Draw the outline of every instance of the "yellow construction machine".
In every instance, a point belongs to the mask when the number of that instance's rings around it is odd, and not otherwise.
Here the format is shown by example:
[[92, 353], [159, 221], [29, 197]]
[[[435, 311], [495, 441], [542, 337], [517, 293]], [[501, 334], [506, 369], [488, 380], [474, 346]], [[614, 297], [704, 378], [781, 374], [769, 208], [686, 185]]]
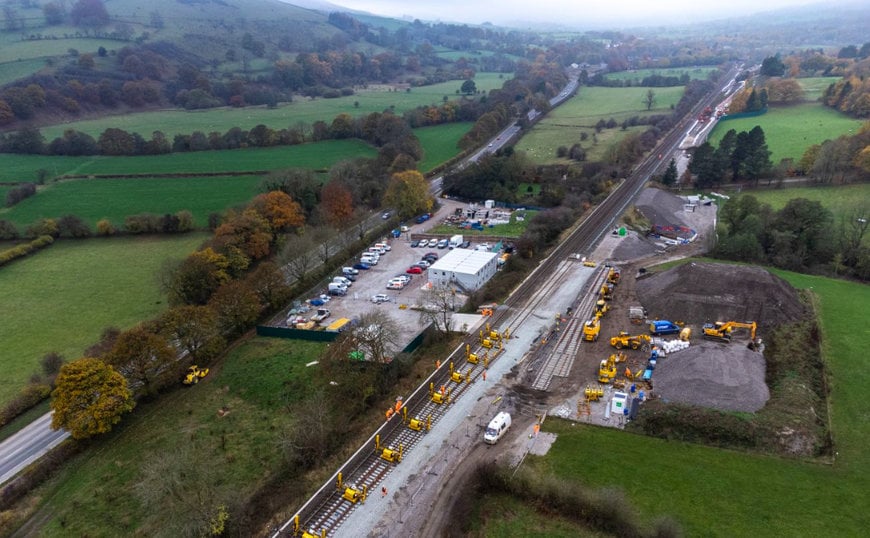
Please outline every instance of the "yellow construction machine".
[[191, 365], [188, 369], [183, 381], [183, 384], [188, 385], [192, 385], [197, 384], [199, 380], [205, 377], [209, 372], [209, 368], [200, 368], [196, 365]]
[[615, 267], [610, 267], [607, 277], [607, 282], [608, 282], [614, 285], [618, 285], [621, 275], [621, 270]]
[[583, 340], [589, 342], [594, 342], [598, 339], [600, 331], [600, 313], [596, 313], [596, 315], [590, 320], [584, 323], [583, 332]]
[[612, 300], [613, 296], [613, 284], [606, 282], [601, 287], [599, 299], [602, 300]]
[[628, 332], [620, 331], [619, 334], [610, 339], [610, 344], [617, 349], [629, 348], [635, 350], [645, 347], [650, 343], [651, 339], [649, 335], [642, 334], [631, 336]]
[[617, 373], [615, 363], [611, 358], [607, 359], [602, 359], [599, 366], [598, 375], [598, 379], [599, 383], [608, 384], [615, 378]]
[[736, 328], [750, 329], [750, 339], [754, 342], [756, 338], [756, 332], [757, 326], [756, 322], [740, 322], [732, 321], [724, 322], [718, 321], [712, 324], [708, 323], [703, 325], [703, 337], [709, 339], [724, 342], [731, 342], [731, 332]]
[[599, 299], [596, 303], [594, 307], [593, 313], [598, 317], [603, 317], [609, 310], [609, 306], [603, 299]]

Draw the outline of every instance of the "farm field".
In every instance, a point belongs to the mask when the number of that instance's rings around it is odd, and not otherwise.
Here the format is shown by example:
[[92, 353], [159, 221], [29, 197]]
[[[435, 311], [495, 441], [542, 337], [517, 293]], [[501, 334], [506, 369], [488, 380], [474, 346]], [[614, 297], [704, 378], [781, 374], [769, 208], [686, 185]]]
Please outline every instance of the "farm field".
[[[301, 389], [314, 371], [305, 364], [320, 354], [323, 344], [271, 338], [256, 337], [231, 351], [220, 367], [215, 369], [197, 386], [164, 395], [158, 402], [140, 405], [133, 413], [139, 416], [122, 422], [99, 447], [73, 460], [41, 488], [48, 523], [40, 531], [40, 536], [68, 536], [72, 533], [102, 536], [142, 533], [146, 535], [186, 535], [179, 529], [186, 512], [193, 504], [203, 510], [213, 510], [222, 503], [233, 504], [246, 498], [269, 476], [285, 465], [282, 438], [292, 419], [285, 409], [285, 404], [298, 402], [306, 393]], [[160, 475], [180, 480], [176, 490], [191, 495], [206, 494], [206, 502], [159, 502], [160, 510], [147, 511], [136, 487], [146, 476], [154, 477], [153, 468], [161, 469]], [[179, 432], [185, 432], [183, 442], [179, 444]]]
[[469, 131], [473, 124], [469, 123], [454, 123], [414, 129], [414, 133], [418, 138], [424, 150], [423, 160], [419, 164], [419, 169], [424, 173], [429, 171], [459, 154], [460, 150], [457, 146], [458, 141]]
[[819, 99], [827, 88], [841, 79], [840, 77], [812, 77], [808, 78], [802, 78], [796, 79], [800, 84], [804, 91], [804, 96], [806, 101], [815, 101]]
[[[137, 132], [148, 138], [152, 132], [159, 130], [171, 138], [174, 134], [187, 134], [198, 130], [207, 133], [214, 131], [224, 132], [235, 126], [248, 130], [259, 124], [264, 124], [274, 129], [291, 127], [301, 122], [309, 125], [319, 120], [329, 123], [340, 113], [346, 113], [355, 117], [392, 109], [398, 114], [422, 106], [443, 104], [443, 96], [455, 99], [463, 81], [457, 80], [421, 87], [414, 87], [407, 91], [389, 85], [371, 86], [354, 95], [332, 99], [298, 97], [295, 101], [270, 109], [266, 107], [222, 108], [196, 111], [168, 110], [126, 114], [45, 127], [40, 130], [48, 141], [60, 136], [65, 129], [76, 129], [96, 137], [109, 127], [121, 128], [130, 132]], [[478, 90], [487, 91], [500, 88], [513, 75], [497, 73], [477, 73], [474, 80]]]
[[239, 172], [288, 168], [305, 168], [324, 171], [339, 161], [361, 157], [372, 157], [377, 153], [372, 147], [358, 139], [331, 140], [301, 145], [214, 151], [175, 153], [153, 156], [112, 157], [108, 156], [86, 156], [76, 157], [2, 154], [5, 166], [0, 171], [0, 181], [13, 182], [34, 181], [38, 170], [45, 169], [53, 176], [63, 175], [164, 174]]
[[0, 218], [11, 221], [21, 229], [43, 218], [56, 218], [71, 214], [79, 217], [93, 228], [97, 221], [104, 218], [109, 219], [119, 229], [127, 216], [144, 213], [164, 214], [187, 210], [192, 213], [197, 227], [207, 227], [209, 213], [223, 211], [230, 207], [247, 202], [258, 193], [257, 189], [263, 176], [243, 176], [116, 179], [88, 179], [61, 181], [42, 188], [33, 196], [10, 208], [0, 210]]
[[685, 67], [683, 68], [642, 69], [609, 73], [605, 77], [605, 79], [612, 80], [632, 81], [633, 85], [639, 85], [643, 78], [656, 74], [664, 76], [674, 76], [679, 77], [686, 72], [692, 80], [706, 80], [712, 72], [717, 69], [714, 67]]
[[[633, 116], [646, 116], [654, 114], [670, 114], [670, 107], [678, 102], [684, 91], [682, 87], [653, 89], [656, 94], [656, 105], [648, 112], [642, 102], [648, 88], [621, 88], [582, 87], [576, 96], [551, 112], [542, 120], [517, 144], [516, 149], [525, 152], [535, 164], [567, 162], [556, 157], [556, 149], [561, 146], [569, 147], [575, 143], [581, 143], [588, 153], [588, 160], [600, 160], [610, 145], [622, 139], [626, 133], [645, 130], [646, 126], [631, 127], [624, 132], [620, 127], [604, 130], [593, 138], [595, 124], [602, 119], [606, 121], [612, 118], [618, 123]], [[580, 133], [587, 133], [587, 141], [581, 141]]]
[[[101, 45], [108, 49], [114, 49], [119, 48], [119, 42], [114, 40], [93, 38], [72, 38], [52, 40], [47, 39], [31, 41], [11, 40], [7, 39], [0, 48], [0, 63], [23, 61], [59, 56], [68, 56], [68, 49], [77, 49], [80, 53], [96, 53]], [[77, 30], [71, 29], [72, 33]], [[1, 69], [6, 66], [0, 66]]]
[[766, 140], [771, 153], [771, 161], [775, 164], [786, 158], [791, 158], [798, 162], [809, 146], [821, 143], [828, 139], [833, 139], [859, 129], [863, 122], [849, 117], [820, 103], [806, 103], [787, 107], [771, 107], [768, 112], [760, 116], [721, 121], [715, 126], [710, 136], [710, 143], [716, 146], [727, 131], [733, 129], [738, 132], [750, 130], [759, 125], [764, 131]]
[[857, 536], [870, 522], [867, 511], [842, 509], [867, 496], [864, 478], [870, 471], [870, 455], [864, 450], [870, 438], [870, 420], [865, 412], [864, 389], [870, 380], [863, 343], [870, 340], [870, 330], [854, 323], [865, 316], [870, 290], [866, 285], [781, 271], [773, 271], [800, 289], [812, 288], [817, 297], [823, 334], [823, 351], [831, 380], [830, 406], [836, 455], [833, 466], [644, 437], [610, 429], [576, 425], [556, 419], [545, 422], [544, 429], [560, 435], [548, 455], [527, 460], [537, 471], [575, 480], [591, 487], [617, 487], [625, 491], [628, 498], [647, 519], [666, 514], [680, 521], [687, 536]]
[[0, 85], [4, 85], [34, 73], [45, 67], [45, 61], [38, 59], [29, 59], [31, 60], [11, 61], [0, 64]]
[[49, 352], [58, 352], [70, 360], [78, 358], [86, 347], [98, 341], [103, 330], [111, 326], [126, 328], [155, 315], [166, 307], [157, 277], [164, 261], [184, 258], [208, 237], [205, 233], [194, 233], [170, 237], [159, 237], [95, 239], [84, 242], [62, 240], [36, 254], [0, 268], [0, 316], [4, 345], [0, 351], [0, 367], [4, 373], [4, 382], [0, 384], [0, 404], [4, 404], [24, 386], [32, 373], [39, 370], [39, 360]]

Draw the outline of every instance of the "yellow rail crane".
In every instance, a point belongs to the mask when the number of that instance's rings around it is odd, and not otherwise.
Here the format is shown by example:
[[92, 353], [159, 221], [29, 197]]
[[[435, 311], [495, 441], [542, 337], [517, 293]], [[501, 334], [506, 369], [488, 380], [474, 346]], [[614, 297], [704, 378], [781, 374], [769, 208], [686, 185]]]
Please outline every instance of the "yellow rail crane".
[[589, 342], [596, 342], [599, 336], [601, 327], [600, 324], [600, 313], [596, 313], [592, 319], [585, 322], [583, 328], [583, 340]]

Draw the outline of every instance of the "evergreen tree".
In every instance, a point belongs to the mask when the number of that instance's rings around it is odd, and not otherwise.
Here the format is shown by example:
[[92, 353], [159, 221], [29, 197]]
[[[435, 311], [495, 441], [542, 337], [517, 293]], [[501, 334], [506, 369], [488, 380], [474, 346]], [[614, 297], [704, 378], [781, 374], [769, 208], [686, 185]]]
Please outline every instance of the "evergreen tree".
[[667, 168], [661, 179], [662, 184], [669, 186], [675, 184], [678, 176], [676, 164], [675, 160], [672, 158], [669, 163]]

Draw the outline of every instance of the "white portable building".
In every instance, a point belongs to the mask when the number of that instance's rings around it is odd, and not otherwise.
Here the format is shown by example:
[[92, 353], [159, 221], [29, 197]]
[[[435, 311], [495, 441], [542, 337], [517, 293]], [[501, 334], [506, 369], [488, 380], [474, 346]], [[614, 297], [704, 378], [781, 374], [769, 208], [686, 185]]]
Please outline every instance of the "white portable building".
[[428, 268], [428, 280], [434, 287], [449, 287], [455, 284], [467, 291], [474, 291], [482, 287], [496, 272], [498, 268], [498, 257], [496, 253], [464, 249], [454, 249], [438, 260]]

